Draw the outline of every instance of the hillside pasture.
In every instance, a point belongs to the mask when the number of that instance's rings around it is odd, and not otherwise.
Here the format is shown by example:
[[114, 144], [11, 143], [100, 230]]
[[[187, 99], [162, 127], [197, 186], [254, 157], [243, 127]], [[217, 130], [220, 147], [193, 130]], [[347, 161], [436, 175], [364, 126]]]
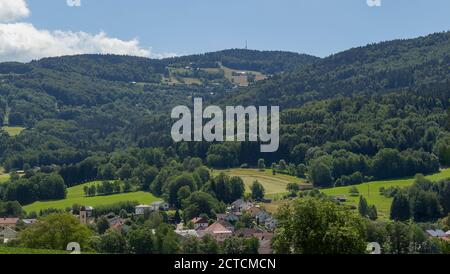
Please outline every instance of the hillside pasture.
[[[403, 188], [410, 186], [414, 183], [414, 178], [409, 178], [407, 179], [403, 179], [379, 181], [372, 182], [361, 184], [356, 186], [360, 194], [366, 198], [369, 204], [374, 205], [377, 207], [379, 217], [385, 219], [389, 218], [391, 204], [393, 199], [392, 198], [388, 198], [380, 194], [380, 188], [399, 187]], [[347, 198], [347, 202], [344, 204], [355, 206], [357, 206], [359, 202], [359, 196], [353, 197], [350, 196], [349, 192], [352, 186], [346, 186], [322, 190], [322, 192], [330, 196], [344, 196]], [[441, 180], [450, 178], [450, 169], [442, 169], [439, 173], [428, 176], [425, 177], [432, 181], [436, 182]]]
[[6, 132], [12, 137], [14, 137], [18, 135], [24, 130], [26, 129], [22, 127], [15, 127], [5, 126], [1, 128], [3, 129], [2, 130]]
[[108, 205], [113, 204], [118, 202], [129, 201], [135, 201], [142, 204], [149, 204], [153, 202], [161, 200], [150, 193], [140, 191], [136, 192], [123, 193], [110, 195], [90, 197], [85, 197], [84, 192], [84, 186], [89, 186], [93, 184], [99, 184], [99, 181], [97, 181], [88, 183], [69, 188], [68, 187], [67, 198], [62, 200], [46, 201], [39, 201], [29, 205], [24, 206], [24, 210], [29, 213], [30, 212], [40, 212], [38, 211], [51, 208], [58, 209], [65, 209], [75, 204], [97, 207], [96, 206]]
[[238, 169], [218, 170], [214, 170], [212, 175], [216, 176], [222, 172], [230, 176], [240, 177], [244, 182], [246, 186], [246, 191], [250, 193], [250, 187], [256, 180], [261, 183], [264, 187], [266, 191], [266, 195], [269, 197], [274, 196], [281, 194], [287, 193], [286, 187], [290, 183], [297, 183], [301, 185], [305, 185], [306, 181], [302, 179], [295, 177], [283, 174], [279, 174], [273, 175], [272, 170], [268, 169], [261, 171], [257, 169], [244, 169], [236, 168]]

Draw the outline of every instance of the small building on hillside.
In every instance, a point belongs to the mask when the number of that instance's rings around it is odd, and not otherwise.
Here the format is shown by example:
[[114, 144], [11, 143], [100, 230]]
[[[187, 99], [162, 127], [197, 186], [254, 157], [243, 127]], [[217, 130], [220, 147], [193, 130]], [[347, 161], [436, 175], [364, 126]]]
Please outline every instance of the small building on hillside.
[[16, 227], [19, 220], [19, 218], [0, 218], [0, 230], [3, 229], [5, 229], [7, 227], [14, 229]]
[[269, 230], [271, 231], [275, 230], [275, 229], [277, 226], [277, 220], [272, 217], [271, 217], [267, 219], [266, 219], [264, 223], [265, 227]]
[[6, 228], [0, 229], [0, 243], [8, 243], [9, 241], [17, 239], [17, 237], [18, 233], [13, 229], [9, 227], [4, 227]]
[[92, 217], [93, 215], [94, 208], [91, 206], [85, 206], [85, 208], [86, 214], [88, 218]]
[[166, 211], [170, 209], [168, 208], [170, 208], [168, 203], [167, 202], [159, 201], [158, 202], [154, 202], [150, 205], [153, 211], [157, 211], [159, 210]]
[[429, 237], [434, 238], [446, 238], [447, 236], [447, 235], [443, 230], [437, 229], [436, 230], [430, 229], [431, 230], [426, 230], [426, 234], [427, 233]]
[[202, 237], [206, 235], [210, 235], [216, 240], [220, 242], [222, 242], [233, 235], [233, 231], [228, 228], [227, 228], [220, 222], [215, 222], [215, 223], [211, 225], [205, 229], [198, 232], [201, 237]]
[[234, 212], [240, 212], [245, 211], [254, 206], [253, 203], [244, 201], [243, 199], [239, 199], [237, 200], [231, 204], [231, 211]]
[[148, 205], [139, 205], [135, 207], [135, 214], [138, 215], [144, 215], [146, 211], [151, 211], [152, 209], [152, 207]]
[[231, 213], [227, 213], [225, 214], [216, 214], [217, 221], [220, 221], [235, 222], [239, 220], [239, 216], [235, 214]]
[[22, 219], [22, 222], [26, 225], [31, 225], [36, 223], [37, 221], [37, 219]]
[[254, 218], [262, 211], [261, 207], [257, 205], [255, 205], [246, 209], [245, 210], [246, 213], [250, 214], [251, 217]]
[[264, 224], [266, 220], [272, 217], [269, 213], [263, 210], [259, 212], [254, 216], [256, 217], [254, 217], [258, 225], [259, 224]]
[[195, 230], [203, 229], [208, 227], [209, 223], [208, 219], [207, 219], [203, 217], [195, 217], [190, 221], [193, 225]]
[[199, 235], [196, 230], [175, 230], [175, 233], [185, 238], [186, 237], [194, 237], [198, 238], [199, 236]]

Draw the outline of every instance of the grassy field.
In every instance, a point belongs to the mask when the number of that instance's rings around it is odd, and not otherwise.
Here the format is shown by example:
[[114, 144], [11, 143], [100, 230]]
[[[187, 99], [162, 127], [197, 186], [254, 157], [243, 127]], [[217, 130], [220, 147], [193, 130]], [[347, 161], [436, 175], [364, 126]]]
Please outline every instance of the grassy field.
[[3, 167], [0, 167], [0, 184], [1, 184], [9, 180], [10, 176], [10, 175], [5, 172]]
[[8, 174], [0, 174], [0, 184], [4, 183], [9, 180], [10, 175]]
[[124, 201], [135, 201], [144, 204], [149, 204], [156, 201], [161, 200], [149, 193], [143, 192], [138, 192], [124, 193], [105, 196], [85, 197], [83, 188], [86, 185], [98, 184], [100, 182], [91, 182], [86, 184], [80, 185], [74, 187], [68, 188], [67, 198], [63, 200], [47, 201], [40, 201], [24, 207], [24, 210], [28, 212], [38, 212], [41, 210], [51, 208], [60, 209], [64, 209], [68, 207], [72, 207], [73, 204], [77, 204], [96, 207], [96, 206], [113, 204], [114, 203]]
[[3, 129], [1, 130], [3, 130], [9, 134], [11, 136], [16, 136], [20, 134], [25, 128], [21, 127], [13, 127], [5, 126], [1, 128]]
[[0, 254], [12, 254], [25, 255], [44, 254], [69, 254], [69, 252], [56, 250], [49, 250], [35, 249], [21, 248], [9, 247], [1, 245], [0, 246]]
[[220, 172], [224, 172], [230, 176], [234, 176], [242, 178], [246, 186], [248, 192], [250, 192], [250, 187], [254, 181], [258, 180], [264, 187], [266, 191], [266, 196], [271, 197], [275, 196], [278, 194], [283, 194], [288, 192], [286, 190], [287, 184], [292, 183], [305, 184], [305, 180], [295, 177], [283, 174], [279, 174], [273, 175], [271, 170], [267, 169], [267, 170], [262, 171], [255, 169], [229, 169], [227, 170], [214, 170], [212, 175], [217, 176]]
[[[369, 204], [373, 204], [377, 207], [379, 218], [387, 218], [389, 217], [391, 202], [392, 204], [392, 198], [388, 198], [381, 195], [379, 191], [381, 187], [387, 188], [390, 187], [407, 187], [413, 184], [414, 180], [415, 179], [411, 178], [407, 179], [389, 180], [383, 181], [379, 181], [361, 184], [356, 186], [362, 196], [366, 198]], [[359, 201], [359, 197], [351, 197], [349, 194], [350, 186], [346, 187], [340, 187], [329, 189], [322, 190], [325, 194], [333, 196], [339, 196], [344, 195], [348, 200], [346, 204], [357, 206]], [[436, 174], [428, 176], [426, 178], [433, 181], [439, 181], [445, 179], [450, 178], [450, 169], [445, 169], [440, 172]]]
[[255, 75], [255, 81], [260, 81], [266, 79], [267, 77], [263, 74], [259, 72], [255, 71], [250, 71], [236, 70], [228, 68], [222, 65], [221, 64], [221, 69], [223, 70], [225, 77], [226, 78], [230, 81], [241, 86], [247, 86], [250, 84], [249, 83], [246, 76], [234, 76], [233, 73], [237, 73], [244, 72]]

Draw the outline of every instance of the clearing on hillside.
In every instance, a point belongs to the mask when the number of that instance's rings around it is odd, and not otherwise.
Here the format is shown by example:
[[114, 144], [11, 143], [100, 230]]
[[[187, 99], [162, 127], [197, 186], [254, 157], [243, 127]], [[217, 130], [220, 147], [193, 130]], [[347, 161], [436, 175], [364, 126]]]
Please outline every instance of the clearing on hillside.
[[68, 187], [67, 198], [62, 200], [46, 201], [39, 201], [24, 207], [24, 210], [29, 213], [32, 212], [38, 212], [41, 210], [52, 208], [57, 209], [65, 209], [72, 206], [74, 204], [84, 205], [96, 207], [96, 206], [107, 205], [113, 204], [117, 202], [129, 201], [133, 202], [135, 201], [142, 204], [150, 204], [153, 202], [161, 200], [150, 193], [140, 191], [138, 192], [134, 192], [117, 194], [101, 196], [89, 197], [85, 197], [84, 192], [84, 185], [89, 185], [101, 183], [97, 181], [84, 184], [69, 188]]
[[[388, 198], [380, 194], [380, 188], [399, 187], [408, 187], [414, 183], [414, 178], [410, 178], [408, 179], [389, 180], [383, 181], [378, 181], [356, 185], [356, 187], [361, 195], [365, 197], [370, 205], [376, 205], [379, 217], [379, 218], [388, 219], [390, 214], [390, 209], [393, 198]], [[353, 197], [350, 196], [349, 193], [351, 186], [347, 186], [343, 187], [340, 187], [328, 189], [324, 189], [322, 192], [330, 196], [345, 196], [347, 200], [346, 204], [350, 205], [357, 206], [359, 202], [359, 196]], [[436, 182], [441, 180], [450, 178], [450, 169], [442, 169], [439, 173], [425, 177], [428, 179]]]
[[9, 134], [9, 135], [13, 137], [18, 135], [26, 128], [20, 127], [15, 127], [5, 126], [1, 128], [3, 129], [1, 130], [3, 130]]
[[213, 170], [213, 175], [216, 176], [222, 172], [230, 176], [234, 176], [242, 178], [246, 186], [247, 192], [250, 192], [250, 187], [256, 180], [261, 183], [264, 187], [266, 191], [266, 195], [270, 196], [274, 196], [278, 194], [282, 194], [287, 193], [286, 187], [290, 183], [297, 183], [301, 185], [307, 185], [306, 180], [296, 177], [283, 174], [279, 174], [273, 175], [272, 170], [268, 169], [261, 171], [257, 169], [243, 169], [237, 168], [239, 169], [217, 170]]

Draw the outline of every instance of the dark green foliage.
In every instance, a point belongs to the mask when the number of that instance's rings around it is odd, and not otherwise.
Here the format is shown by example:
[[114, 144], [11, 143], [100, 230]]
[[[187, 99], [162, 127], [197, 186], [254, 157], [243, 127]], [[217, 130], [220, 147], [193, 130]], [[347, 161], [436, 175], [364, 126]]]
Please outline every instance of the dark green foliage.
[[364, 253], [367, 245], [365, 241], [364, 223], [362, 218], [348, 209], [330, 201], [314, 198], [306, 198], [294, 200], [291, 205], [282, 207], [277, 214], [278, 226], [273, 243], [274, 251], [279, 254], [360, 254]]
[[405, 221], [410, 219], [411, 217], [411, 211], [410, 204], [409, 200], [407, 196], [403, 194], [399, 194], [394, 197], [394, 198], [392, 205], [391, 204], [390, 217], [392, 220], [401, 221]]
[[23, 210], [19, 202], [15, 201], [1, 202], [0, 200], [0, 218], [3, 217], [19, 217], [23, 215]]
[[358, 206], [358, 210], [361, 216], [366, 217], [368, 214], [369, 210], [369, 206], [366, 199], [362, 196], [360, 196], [359, 204]]
[[188, 198], [183, 201], [184, 217], [185, 221], [191, 220], [192, 218], [200, 216], [201, 214], [205, 214], [210, 218], [214, 218], [216, 213], [220, 213], [224, 211], [224, 207], [211, 195], [201, 191], [193, 192]]
[[255, 201], [259, 201], [263, 199], [264, 199], [265, 194], [265, 190], [262, 184], [257, 181], [256, 181], [252, 184], [251, 189], [251, 196]]
[[40, 173], [29, 178], [21, 178], [15, 181], [11, 181], [2, 186], [0, 193], [5, 201], [17, 201], [21, 204], [24, 205], [32, 203], [38, 200], [65, 199], [66, 195], [66, 186], [62, 177], [55, 173], [47, 174]]

